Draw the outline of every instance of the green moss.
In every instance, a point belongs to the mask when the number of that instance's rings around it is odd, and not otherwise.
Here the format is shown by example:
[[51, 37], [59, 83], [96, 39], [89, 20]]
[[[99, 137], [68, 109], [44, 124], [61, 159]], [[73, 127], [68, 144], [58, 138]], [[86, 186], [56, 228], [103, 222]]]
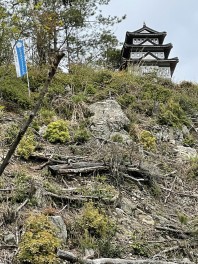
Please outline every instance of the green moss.
[[28, 263], [33, 264], [56, 264], [61, 263], [56, 254], [57, 249], [60, 245], [60, 240], [56, 237], [56, 233], [53, 224], [49, 221], [47, 216], [40, 214], [38, 215], [33, 215], [26, 219], [25, 226], [25, 232], [22, 236], [19, 245], [19, 250], [16, 259], [17, 259], [17, 263], [24, 264]]
[[68, 127], [68, 122], [65, 121], [61, 119], [50, 123], [47, 127], [47, 129], [44, 135], [44, 139], [45, 137], [49, 142], [54, 143], [64, 143], [69, 141], [70, 139], [70, 137]]

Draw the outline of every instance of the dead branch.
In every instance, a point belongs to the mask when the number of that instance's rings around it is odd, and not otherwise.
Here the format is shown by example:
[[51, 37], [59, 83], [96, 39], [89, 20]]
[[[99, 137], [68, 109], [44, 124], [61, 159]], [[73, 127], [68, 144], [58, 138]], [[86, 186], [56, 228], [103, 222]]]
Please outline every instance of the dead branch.
[[18, 212], [28, 203], [29, 199], [26, 199], [16, 210], [16, 212]]
[[165, 254], [179, 249], [181, 247], [179, 246], [175, 246], [168, 248], [154, 255], [153, 258], [159, 257], [164, 255]]
[[168, 188], [162, 187], [163, 186], [159, 187], [164, 190], [175, 194], [181, 196], [192, 198], [198, 198], [198, 195], [196, 194], [184, 192], [185, 193], [179, 192], [177, 192], [172, 190]]
[[107, 204], [111, 204], [115, 202], [117, 198], [117, 196], [113, 197], [112, 199], [108, 199], [103, 197], [91, 196], [85, 196], [79, 195], [73, 196], [59, 195], [49, 192], [45, 192], [44, 195], [49, 196], [58, 200], [60, 200], [66, 202], [80, 203], [84, 203], [84, 202], [92, 200], [93, 201], [101, 201]]
[[168, 232], [179, 238], [184, 239], [186, 238], [186, 236], [190, 235], [190, 232], [181, 230], [179, 229], [174, 228], [174, 227], [172, 228], [168, 227], [156, 226], [155, 229], [163, 231]]

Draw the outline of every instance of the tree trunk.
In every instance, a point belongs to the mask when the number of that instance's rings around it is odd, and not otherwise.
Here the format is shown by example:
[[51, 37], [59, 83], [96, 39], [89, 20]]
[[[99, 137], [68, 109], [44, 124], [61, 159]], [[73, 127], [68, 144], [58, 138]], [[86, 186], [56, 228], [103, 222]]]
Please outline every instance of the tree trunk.
[[27, 120], [23, 125], [18, 134], [7, 153], [7, 154], [2, 163], [0, 166], [0, 177], [9, 163], [9, 162], [19, 143], [21, 139], [27, 130], [32, 121], [42, 106], [44, 97], [48, 91], [48, 88], [56, 72], [58, 66], [61, 60], [64, 56], [66, 54], [62, 53], [60, 53], [56, 55], [56, 56], [49, 72], [43, 88], [40, 93], [38, 100], [33, 110], [30, 114]]

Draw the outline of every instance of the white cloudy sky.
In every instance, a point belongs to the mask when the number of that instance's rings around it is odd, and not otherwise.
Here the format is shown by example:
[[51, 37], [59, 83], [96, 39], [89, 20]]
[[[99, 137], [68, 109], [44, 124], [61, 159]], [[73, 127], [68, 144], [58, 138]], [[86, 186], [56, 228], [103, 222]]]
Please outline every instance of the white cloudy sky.
[[115, 26], [113, 30], [119, 41], [124, 42], [126, 31], [134, 31], [142, 27], [144, 20], [147, 26], [158, 31], [165, 31], [168, 33], [163, 43], [167, 43], [171, 42], [173, 45], [169, 58], [178, 56], [179, 60], [173, 76], [173, 81], [178, 82], [185, 80], [196, 82], [198, 82], [198, 5], [198, 0], [165, 0], [167, 1], [159, 0], [111, 0], [110, 4], [103, 9], [104, 14], [107, 14], [121, 16], [126, 14], [127, 18], [122, 23]]

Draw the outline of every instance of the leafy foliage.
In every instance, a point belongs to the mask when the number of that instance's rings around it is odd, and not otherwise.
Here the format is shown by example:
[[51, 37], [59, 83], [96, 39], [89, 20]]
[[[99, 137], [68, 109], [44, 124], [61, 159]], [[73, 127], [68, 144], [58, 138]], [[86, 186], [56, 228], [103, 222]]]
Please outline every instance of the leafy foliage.
[[80, 128], [76, 130], [74, 136], [74, 141], [78, 143], [84, 143], [89, 140], [90, 136], [90, 132], [85, 128]]
[[29, 157], [34, 151], [36, 147], [36, 143], [34, 133], [33, 134], [32, 130], [28, 130], [27, 134], [24, 135], [19, 144], [17, 148], [17, 154], [21, 157], [27, 160]]
[[140, 133], [140, 141], [143, 146], [146, 150], [150, 150], [155, 151], [156, 149], [156, 139], [152, 134], [150, 131], [144, 130]]
[[49, 142], [54, 143], [58, 143], [56, 142], [63, 143], [64, 143], [70, 140], [70, 137], [68, 127], [68, 122], [65, 121], [61, 119], [50, 123], [47, 127], [47, 129], [44, 136]]
[[56, 249], [60, 246], [60, 242], [56, 235], [55, 229], [53, 225], [49, 220], [47, 216], [41, 214], [39, 215], [32, 215], [26, 219], [25, 228], [25, 232], [22, 237], [19, 246], [19, 251], [17, 255], [17, 262], [23, 264], [27, 263], [36, 264], [45, 264], [47, 263], [52, 264], [56, 264], [61, 263], [56, 255]]
[[160, 109], [159, 120], [160, 124], [171, 125], [171, 126], [180, 127], [183, 125], [189, 125], [189, 120], [186, 114], [179, 104], [179, 103], [176, 102], [172, 100], [170, 100], [166, 103], [168, 104], [161, 105]]
[[29, 98], [28, 94], [28, 90], [26, 80], [17, 78], [16, 75], [15, 71], [12, 66], [7, 69], [4, 67], [0, 67], [0, 92], [3, 99], [7, 101], [10, 101], [17, 104], [20, 108], [27, 109], [31, 107], [34, 98]]
[[22, 171], [20, 171], [15, 174], [15, 176], [14, 183], [15, 187], [12, 198], [13, 203], [14, 202], [22, 202], [27, 198], [29, 197], [29, 189], [30, 189], [32, 184], [32, 180], [31, 177], [24, 172]]
[[85, 204], [81, 214], [76, 221], [75, 226], [75, 231], [77, 235], [76, 240], [81, 249], [92, 248], [97, 250], [99, 255], [102, 253], [104, 257], [106, 256], [110, 256], [110, 253], [112, 253], [111, 257], [116, 253], [112, 244], [112, 239], [115, 234], [116, 226], [114, 222], [106, 215], [104, 211], [97, 209], [92, 202], [88, 202], [90, 203]]

